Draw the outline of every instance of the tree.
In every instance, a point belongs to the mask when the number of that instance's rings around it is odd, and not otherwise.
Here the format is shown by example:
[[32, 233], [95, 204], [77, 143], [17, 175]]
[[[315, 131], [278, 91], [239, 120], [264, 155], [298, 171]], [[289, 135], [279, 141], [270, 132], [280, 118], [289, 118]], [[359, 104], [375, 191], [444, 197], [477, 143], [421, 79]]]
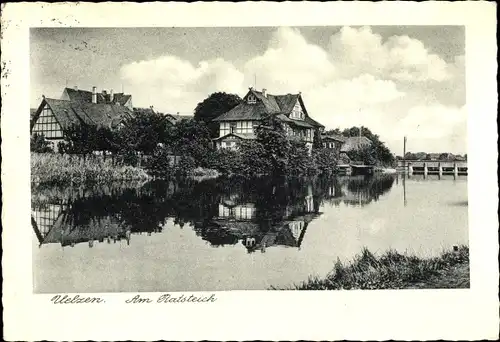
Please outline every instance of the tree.
[[40, 153], [44, 153], [53, 152], [53, 150], [49, 143], [45, 138], [43, 134], [40, 134], [36, 133], [31, 137], [30, 146], [30, 150], [33, 152]]
[[75, 154], [87, 155], [98, 149], [97, 136], [97, 129], [94, 125], [80, 124], [76, 124], [72, 125], [66, 129], [64, 136], [64, 142], [62, 142], [58, 145], [60, 153]]
[[267, 158], [271, 162], [273, 174], [282, 175], [286, 174], [288, 166], [289, 153], [291, 145], [281, 122], [273, 115], [267, 115], [256, 129], [257, 141], [263, 145], [265, 149], [263, 158]]
[[341, 135], [343, 134], [341, 130], [339, 129], [341, 128], [334, 128], [336, 129], [331, 129], [324, 132], [327, 135]]
[[[373, 152], [369, 152], [375, 157], [378, 163], [385, 165], [391, 165], [395, 162], [394, 156], [391, 152], [380, 139], [379, 135], [372, 133], [367, 127], [361, 127], [361, 135], [366, 137], [372, 142], [372, 146]], [[360, 127], [352, 127], [343, 130], [342, 135], [346, 137], [356, 137], [360, 135]]]
[[214, 119], [222, 114], [227, 112], [235, 107], [241, 103], [242, 99], [238, 95], [232, 94], [228, 94], [224, 92], [217, 92], [212, 94], [204, 100], [197, 105], [194, 111], [194, 118], [198, 121], [202, 121], [207, 124], [212, 136], [216, 136], [218, 131], [218, 125], [211, 122]]
[[119, 131], [119, 140], [122, 150], [131, 150], [149, 155], [153, 153], [159, 143], [168, 143], [169, 134], [168, 133], [168, 127], [171, 125], [163, 114], [156, 113], [142, 112], [136, 114], [134, 117], [127, 120], [123, 123], [123, 127]]
[[376, 151], [373, 147], [374, 146], [366, 146], [361, 149], [357, 150], [352, 150], [347, 153], [350, 159], [354, 161], [360, 161], [364, 163], [366, 165], [374, 165], [378, 162], [377, 158]]
[[177, 155], [188, 156], [192, 158], [198, 166], [206, 167], [212, 154], [212, 143], [210, 137], [210, 133], [207, 126], [203, 121], [187, 120], [183, 120], [174, 126], [173, 126], [170, 132], [169, 143], [173, 151]]

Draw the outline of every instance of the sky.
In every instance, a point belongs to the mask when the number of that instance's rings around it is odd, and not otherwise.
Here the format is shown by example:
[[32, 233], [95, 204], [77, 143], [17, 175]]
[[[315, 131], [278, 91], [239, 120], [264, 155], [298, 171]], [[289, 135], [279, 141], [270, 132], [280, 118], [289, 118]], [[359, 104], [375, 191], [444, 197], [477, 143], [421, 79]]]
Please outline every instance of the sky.
[[141, 28], [35, 28], [30, 31], [31, 108], [37, 108], [43, 96], [59, 98], [65, 86], [89, 90], [95, 85], [99, 91], [111, 89], [133, 95], [134, 107], [153, 107], [160, 112], [192, 114], [196, 105], [214, 92], [223, 91], [244, 96], [250, 86], [260, 89], [265, 88], [269, 94], [301, 93], [310, 116], [325, 125], [327, 129], [365, 126], [380, 137], [395, 154], [401, 155], [403, 151], [403, 137], [408, 136], [407, 151], [467, 153], [467, 115], [465, 109], [465, 30], [463, 26], [323, 26], [317, 27]]

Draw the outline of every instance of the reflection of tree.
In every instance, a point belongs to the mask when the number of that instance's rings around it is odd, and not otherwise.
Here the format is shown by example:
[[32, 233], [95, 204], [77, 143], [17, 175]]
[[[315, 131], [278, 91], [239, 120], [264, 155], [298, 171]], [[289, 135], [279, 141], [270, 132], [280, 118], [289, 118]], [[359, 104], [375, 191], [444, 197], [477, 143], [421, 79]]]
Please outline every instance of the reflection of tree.
[[269, 178], [246, 179], [240, 178], [221, 178], [198, 182], [188, 179], [182, 179], [163, 181], [156, 180], [143, 185], [128, 188], [124, 185], [110, 186], [98, 188], [54, 189], [37, 189], [32, 195], [32, 205], [35, 211], [48, 205], [57, 206], [64, 209], [55, 213], [46, 234], [40, 234], [41, 243], [62, 242], [61, 237], [65, 237], [64, 244], [69, 244], [95, 240], [100, 241], [128, 239], [131, 234], [161, 232], [168, 218], [173, 218], [174, 224], [182, 227], [186, 225], [193, 227], [197, 234], [213, 246], [233, 245], [241, 241], [249, 250], [276, 245], [299, 247], [310, 221], [319, 214], [320, 205], [328, 195], [330, 182], [321, 178], [307, 179]]
[[336, 205], [343, 203], [347, 205], [362, 206], [366, 205], [374, 201], [378, 201], [379, 198], [390, 190], [394, 182], [394, 177], [391, 175], [379, 175], [375, 176], [365, 176], [343, 177], [338, 177], [328, 180], [328, 191], [326, 192], [328, 201]]

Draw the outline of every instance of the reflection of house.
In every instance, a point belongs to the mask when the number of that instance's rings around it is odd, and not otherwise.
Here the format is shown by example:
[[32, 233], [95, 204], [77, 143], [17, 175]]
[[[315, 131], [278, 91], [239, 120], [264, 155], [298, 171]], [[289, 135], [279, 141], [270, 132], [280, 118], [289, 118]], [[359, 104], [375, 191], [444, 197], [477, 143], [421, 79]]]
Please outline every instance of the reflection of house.
[[36, 225], [38, 232], [37, 236], [39, 235], [43, 238], [45, 238], [58, 219], [61, 217], [66, 208], [66, 206], [62, 204], [46, 204], [40, 207], [32, 209], [32, 224]]
[[[32, 210], [31, 223], [40, 245], [55, 243], [65, 246], [72, 246], [84, 242], [88, 242], [89, 247], [93, 247], [94, 242], [106, 242], [126, 240], [129, 245], [132, 232], [131, 226], [122, 224], [118, 216], [111, 215], [103, 217], [94, 216], [83, 220], [78, 217], [78, 213], [72, 212], [71, 205], [55, 204], [45, 204]], [[149, 236], [152, 233], [148, 232]]]
[[255, 206], [251, 203], [242, 204], [238, 205], [231, 206], [226, 203], [222, 204], [222, 202], [219, 206], [219, 217], [227, 218], [231, 218], [237, 220], [250, 220], [255, 218]]
[[[122, 105], [118, 102], [106, 102], [104, 97], [98, 97], [94, 86], [94, 92], [89, 94], [92, 96], [90, 102], [87, 102], [87, 97], [82, 95], [82, 100], [74, 100], [71, 98], [80, 98], [77, 96], [66, 96], [70, 100], [65, 99], [61, 100], [46, 98], [44, 97], [33, 117], [30, 129], [32, 134], [43, 134], [55, 150], [57, 150], [57, 142], [62, 141], [64, 137], [65, 132], [74, 126], [86, 125], [98, 127], [117, 128], [124, 120], [133, 116], [132, 110], [127, 106]], [[96, 99], [104, 98], [101, 102]], [[67, 94], [73, 94], [72, 90]], [[65, 88], [66, 93], [69, 88]]]
[[243, 99], [243, 102], [227, 112], [212, 120], [219, 124], [219, 137], [213, 140], [216, 148], [235, 148], [237, 142], [246, 139], [255, 139], [255, 129], [267, 115], [274, 115], [283, 125], [289, 138], [304, 141], [308, 147], [312, 147], [314, 132], [324, 128], [324, 126], [312, 119], [309, 115], [305, 107], [301, 94], [274, 95], [268, 94], [265, 89], [260, 92], [250, 88], [248, 92]]
[[238, 203], [229, 196], [219, 202], [217, 216], [207, 222], [195, 224], [195, 230], [205, 240], [216, 246], [227, 244], [235, 244], [239, 241], [251, 252], [257, 250], [265, 251], [266, 248], [274, 246], [300, 247], [309, 222], [317, 216], [312, 195], [312, 189], [309, 185], [307, 195], [297, 202], [277, 209], [277, 217], [272, 213], [268, 213], [269, 217], [262, 217], [254, 203]]

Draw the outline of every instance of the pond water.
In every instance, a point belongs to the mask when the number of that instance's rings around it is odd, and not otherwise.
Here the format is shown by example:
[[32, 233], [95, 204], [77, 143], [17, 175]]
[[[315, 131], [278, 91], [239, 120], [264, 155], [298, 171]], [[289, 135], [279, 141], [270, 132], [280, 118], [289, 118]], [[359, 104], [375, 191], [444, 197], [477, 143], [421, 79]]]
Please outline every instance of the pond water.
[[70, 292], [101, 292], [249, 290], [267, 289], [271, 286], [284, 287], [307, 280], [309, 276], [326, 276], [337, 260], [349, 261], [365, 247], [377, 254], [393, 249], [423, 256], [435, 255], [458, 244], [468, 244], [467, 177], [382, 175], [305, 179], [215, 179], [202, 181], [186, 180], [154, 181], [143, 184], [117, 184], [78, 188], [36, 188], [32, 194], [33, 261], [34, 288], [36, 293]]

